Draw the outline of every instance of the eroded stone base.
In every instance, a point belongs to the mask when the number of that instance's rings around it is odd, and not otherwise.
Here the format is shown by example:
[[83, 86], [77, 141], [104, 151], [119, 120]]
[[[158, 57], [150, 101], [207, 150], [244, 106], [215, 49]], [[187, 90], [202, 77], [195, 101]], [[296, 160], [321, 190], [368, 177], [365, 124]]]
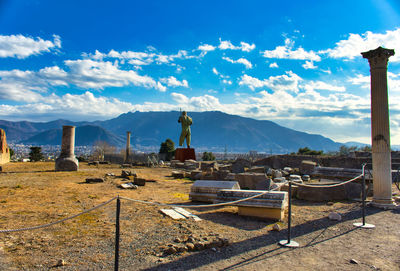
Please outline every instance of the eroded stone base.
[[61, 158], [61, 157], [56, 159], [55, 168], [56, 171], [78, 171], [79, 167], [79, 163], [76, 157], [67, 157]]
[[399, 208], [399, 207], [392, 198], [392, 200], [378, 200], [374, 199], [371, 203], [370, 201], [370, 206], [371, 206], [383, 209], [395, 209]]
[[187, 160], [196, 160], [195, 151], [195, 149], [191, 148], [177, 148], [175, 152], [175, 159], [180, 161], [183, 162]]

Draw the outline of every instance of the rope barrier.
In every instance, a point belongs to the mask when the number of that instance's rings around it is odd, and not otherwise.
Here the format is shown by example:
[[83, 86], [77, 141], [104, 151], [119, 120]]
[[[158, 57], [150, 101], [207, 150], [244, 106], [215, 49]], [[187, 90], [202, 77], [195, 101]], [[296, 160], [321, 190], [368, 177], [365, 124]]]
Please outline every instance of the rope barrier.
[[279, 188], [288, 183], [288, 181], [277, 186], [276, 188], [262, 192], [253, 196], [233, 201], [220, 203], [201, 205], [182, 205], [170, 204], [151, 202], [147, 201], [139, 200], [123, 197], [120, 196], [121, 199], [124, 199], [130, 201], [137, 202], [145, 204], [161, 206], [175, 207], [196, 208], [200, 208], [217, 207], [221, 206], [230, 205], [241, 202], [256, 198], [275, 190]]
[[352, 182], [363, 176], [363, 174], [360, 174], [354, 178], [344, 182], [336, 184], [328, 185], [312, 185], [302, 184], [291, 181], [290, 182], [298, 186], [307, 187], [324, 188], [328, 188], [335, 187], [347, 184], [348, 183]]
[[61, 223], [79, 216], [92, 211], [99, 208], [104, 206], [108, 204], [114, 200], [118, 198], [117, 197], [113, 197], [113, 198], [94, 207], [77, 214], [74, 215], [57, 221], [46, 224], [35, 226], [17, 229], [12, 229], [0, 230], [0, 233], [21, 232], [20, 231], [34, 230], [48, 227]]

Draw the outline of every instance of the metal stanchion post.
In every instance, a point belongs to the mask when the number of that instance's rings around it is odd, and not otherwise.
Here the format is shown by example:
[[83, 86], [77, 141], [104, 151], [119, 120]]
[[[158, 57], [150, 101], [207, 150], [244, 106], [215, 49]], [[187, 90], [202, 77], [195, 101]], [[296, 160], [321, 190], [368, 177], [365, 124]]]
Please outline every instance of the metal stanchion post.
[[118, 271], [119, 267], [119, 248], [120, 230], [120, 200], [119, 195], [117, 199], [116, 212], [116, 221], [115, 240], [115, 261], [114, 270], [117, 271]]
[[283, 240], [279, 241], [279, 243], [281, 246], [290, 247], [299, 247], [299, 244], [296, 242], [291, 240], [291, 214], [292, 196], [292, 182], [289, 182], [289, 187], [288, 198], [289, 196], [288, 203], [288, 236], [287, 240]]
[[362, 177], [362, 198], [362, 223], [353, 223], [353, 224], [355, 227], [368, 228], [368, 229], [373, 228], [376, 226], [374, 225], [365, 223], [365, 215], [366, 203], [365, 182], [365, 168], [366, 164], [363, 164], [362, 171], [363, 176]]

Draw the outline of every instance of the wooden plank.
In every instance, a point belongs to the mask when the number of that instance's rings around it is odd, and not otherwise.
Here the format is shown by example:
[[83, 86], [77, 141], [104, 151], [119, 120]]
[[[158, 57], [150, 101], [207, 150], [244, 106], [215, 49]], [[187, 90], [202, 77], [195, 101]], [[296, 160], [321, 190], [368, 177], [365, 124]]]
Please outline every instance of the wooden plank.
[[186, 219], [187, 218], [183, 215], [172, 209], [161, 209], [160, 211], [164, 214], [176, 220], [182, 219]]
[[188, 218], [192, 218], [196, 221], [201, 221], [202, 219], [186, 210], [180, 207], [174, 207], [173, 209], [177, 212], [183, 215]]

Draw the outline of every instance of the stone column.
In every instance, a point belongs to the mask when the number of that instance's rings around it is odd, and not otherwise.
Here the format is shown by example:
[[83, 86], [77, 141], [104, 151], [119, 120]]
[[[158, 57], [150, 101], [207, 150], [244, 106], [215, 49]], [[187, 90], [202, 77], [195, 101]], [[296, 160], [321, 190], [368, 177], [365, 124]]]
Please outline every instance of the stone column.
[[376, 49], [361, 53], [363, 57], [368, 59], [370, 65], [371, 81], [371, 129], [372, 149], [373, 183], [373, 205], [379, 207], [389, 207], [394, 206], [394, 202], [392, 198], [392, 185], [391, 162], [390, 134], [389, 121], [388, 95], [387, 84], [387, 66], [389, 57], [394, 55], [394, 50], [379, 47]]
[[125, 159], [125, 163], [129, 163], [130, 161], [130, 140], [131, 132], [127, 131], [127, 135], [126, 150]]
[[75, 134], [75, 126], [63, 126], [62, 143], [61, 148], [61, 152], [60, 156], [56, 159], [55, 168], [56, 171], [77, 171], [79, 167], [79, 163], [74, 154]]

